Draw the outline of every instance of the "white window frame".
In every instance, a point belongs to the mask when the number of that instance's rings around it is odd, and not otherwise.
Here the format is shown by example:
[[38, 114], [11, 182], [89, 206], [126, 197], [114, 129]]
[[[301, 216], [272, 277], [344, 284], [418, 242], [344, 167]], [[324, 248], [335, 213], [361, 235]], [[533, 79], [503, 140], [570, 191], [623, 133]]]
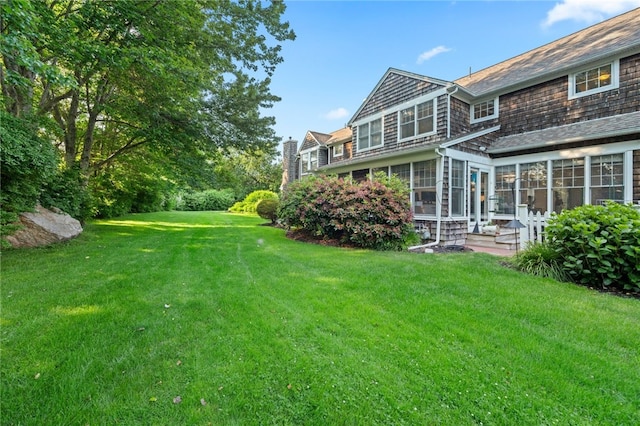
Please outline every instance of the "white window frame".
[[[569, 90], [568, 99], [574, 99], [619, 88], [619, 60], [617, 59], [611, 62], [603, 63], [583, 69], [569, 75]], [[577, 93], [575, 89], [577, 76], [580, 74], [598, 69], [608, 65], [611, 65], [611, 84], [593, 89]]]
[[[422, 137], [434, 134], [437, 132], [437, 97], [420, 102], [416, 102], [415, 104], [400, 109], [397, 114], [397, 121], [398, 127], [397, 133], [398, 141], [404, 141], [413, 139], [418, 137]], [[430, 102], [432, 103], [432, 130], [424, 133], [418, 133], [419, 129], [418, 111], [417, 107]], [[413, 115], [414, 135], [402, 138], [402, 113], [408, 109], [413, 109]]]
[[[363, 152], [374, 149], [379, 148], [384, 146], [384, 117], [379, 117], [357, 126], [357, 135], [356, 144], [358, 152]], [[375, 145], [370, 144], [372, 140], [371, 125], [373, 123], [380, 120], [380, 143]], [[367, 128], [367, 136], [366, 134], [367, 146], [363, 148], [360, 143], [361, 139], [364, 139], [364, 136], [361, 137], [361, 131], [364, 126], [368, 127]]]
[[[492, 99], [487, 99], [480, 102], [477, 102], [471, 105], [470, 110], [470, 123], [472, 124], [481, 122], [500, 117], [499, 116], [499, 97], [496, 97]], [[489, 102], [493, 102], [493, 106], [494, 112], [493, 114], [478, 118], [474, 118], [475, 116], [475, 110], [477, 106], [488, 103]]]
[[344, 145], [342, 144], [338, 144], [333, 147], [333, 156], [342, 156], [344, 153]]
[[[314, 149], [307, 150], [300, 152], [300, 161], [301, 175], [313, 174], [311, 173], [318, 168], [319, 154], [318, 149], [314, 148]], [[315, 152], [315, 161], [312, 160], [312, 157]], [[314, 163], [315, 163], [315, 167], [312, 167]], [[305, 168], [305, 163], [306, 165], [306, 171]]]

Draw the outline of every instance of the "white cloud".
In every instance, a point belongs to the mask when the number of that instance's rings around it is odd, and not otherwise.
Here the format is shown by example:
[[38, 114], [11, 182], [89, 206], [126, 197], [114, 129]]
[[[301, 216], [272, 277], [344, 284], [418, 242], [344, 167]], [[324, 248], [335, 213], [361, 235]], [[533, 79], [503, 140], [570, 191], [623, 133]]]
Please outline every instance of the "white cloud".
[[417, 64], [421, 64], [439, 54], [451, 51], [451, 49], [444, 46], [440, 45], [428, 51], [424, 52], [418, 56], [417, 63]]
[[630, 10], [640, 6], [640, 0], [563, 0], [559, 3], [556, 3], [552, 9], [547, 12], [547, 17], [542, 24], [545, 27], [549, 27], [558, 22], [566, 20], [572, 20], [589, 24], [601, 21], [607, 18]]
[[345, 108], [342, 107], [335, 109], [328, 112], [324, 117], [329, 120], [335, 120], [343, 118], [348, 116], [350, 114], [349, 113]]

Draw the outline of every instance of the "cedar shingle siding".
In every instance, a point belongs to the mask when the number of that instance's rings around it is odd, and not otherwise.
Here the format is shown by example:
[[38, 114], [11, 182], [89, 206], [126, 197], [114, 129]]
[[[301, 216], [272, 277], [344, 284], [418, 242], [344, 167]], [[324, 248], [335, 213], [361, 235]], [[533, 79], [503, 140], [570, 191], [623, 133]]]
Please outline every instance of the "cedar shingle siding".
[[[441, 211], [442, 221], [430, 211], [428, 215], [415, 203], [416, 225], [428, 228], [434, 237], [439, 223], [441, 244], [463, 244], [467, 234], [477, 223], [489, 220], [508, 221], [511, 214], [494, 212], [488, 200], [498, 195], [497, 167], [541, 162], [548, 171], [555, 160], [569, 158], [596, 158], [600, 155], [614, 154], [617, 162], [632, 160], [631, 168], [624, 162], [624, 197], [640, 202], [640, 68], [640, 8], [634, 10], [454, 81], [450, 82], [391, 68], [386, 72], [349, 122], [349, 127], [330, 134], [309, 131], [300, 150], [316, 147], [319, 151], [319, 168], [327, 172], [362, 179], [373, 169], [409, 163], [413, 174], [416, 163], [436, 159], [438, 176], [436, 212]], [[399, 141], [399, 111], [429, 99], [436, 99], [436, 132]], [[573, 75], [618, 60], [618, 85], [572, 97], [569, 88]], [[382, 117], [383, 145], [357, 152], [357, 126]], [[471, 106], [498, 98], [498, 115], [471, 124]], [[550, 209], [554, 193], [562, 189], [553, 177], [546, 176], [546, 199], [541, 208]], [[484, 198], [480, 197], [479, 183], [472, 179], [471, 168], [489, 179]], [[464, 207], [462, 216], [453, 216], [449, 200], [453, 193]], [[465, 182], [464, 189], [457, 178], [455, 188], [449, 168], [454, 159]], [[329, 159], [327, 155], [337, 143], [344, 144], [344, 155]], [[475, 197], [476, 212], [484, 212], [482, 216], [473, 216], [470, 207], [471, 197]], [[584, 197], [588, 203], [591, 182], [585, 182]], [[411, 190], [422, 191], [423, 187], [415, 186]], [[426, 183], [433, 193], [432, 183]]]

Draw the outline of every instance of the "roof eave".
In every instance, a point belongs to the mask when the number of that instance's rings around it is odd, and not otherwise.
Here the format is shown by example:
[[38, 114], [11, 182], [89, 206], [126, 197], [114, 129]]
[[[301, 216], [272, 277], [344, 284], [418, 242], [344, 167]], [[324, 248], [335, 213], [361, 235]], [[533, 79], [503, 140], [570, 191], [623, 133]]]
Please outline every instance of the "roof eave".
[[585, 136], [578, 136], [552, 140], [542, 142], [532, 143], [525, 146], [494, 148], [488, 148], [487, 153], [492, 154], [497, 154], [512, 153], [526, 150], [542, 148], [550, 146], [564, 145], [566, 144], [578, 142], [595, 140], [607, 138], [625, 136], [635, 134], [640, 134], [640, 130], [636, 128], [632, 129], [625, 129], [612, 132], [606, 132], [596, 133]]

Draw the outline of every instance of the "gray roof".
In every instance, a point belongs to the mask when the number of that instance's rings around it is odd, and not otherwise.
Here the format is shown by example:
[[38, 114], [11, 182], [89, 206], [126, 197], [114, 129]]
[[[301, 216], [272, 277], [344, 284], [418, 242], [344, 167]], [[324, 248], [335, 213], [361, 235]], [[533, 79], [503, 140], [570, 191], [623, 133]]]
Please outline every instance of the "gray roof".
[[637, 133], [640, 135], [640, 111], [581, 122], [557, 127], [501, 137], [487, 151], [494, 154], [512, 152], [528, 149], [559, 145], [574, 142], [626, 135]]
[[587, 28], [565, 37], [454, 81], [462, 86], [474, 95], [479, 96], [494, 94], [516, 88], [521, 85], [541, 82], [577, 71], [577, 67], [618, 56], [626, 56], [640, 52], [640, 7], [631, 11]]

